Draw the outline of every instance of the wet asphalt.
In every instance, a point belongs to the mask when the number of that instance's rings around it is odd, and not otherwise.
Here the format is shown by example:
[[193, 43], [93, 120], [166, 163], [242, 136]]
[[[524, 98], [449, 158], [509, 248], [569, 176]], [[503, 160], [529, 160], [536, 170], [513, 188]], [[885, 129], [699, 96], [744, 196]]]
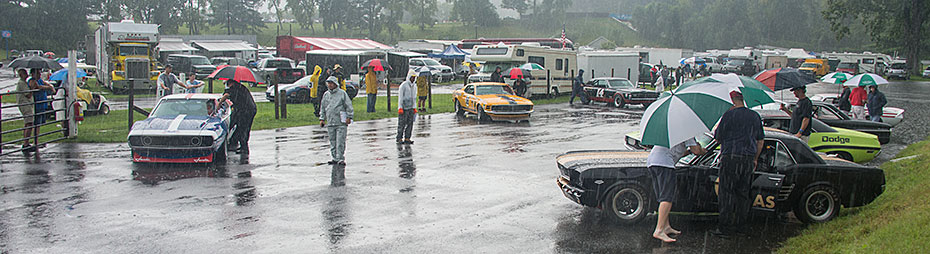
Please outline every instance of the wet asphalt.
[[[414, 145], [395, 145], [396, 119], [365, 121], [350, 125], [345, 168], [323, 164], [330, 159], [325, 129], [313, 126], [252, 132], [250, 164], [241, 165], [234, 155], [228, 165], [215, 167], [203, 165], [133, 165], [127, 144], [54, 144], [45, 149], [38, 160], [15, 155], [0, 159], [0, 252], [223, 253], [503, 253], [698, 253], [769, 252], [806, 227], [794, 219], [758, 218], [753, 221], [754, 235], [726, 240], [709, 235], [717, 218], [712, 215], [672, 214], [671, 225], [684, 232], [673, 245], [651, 238], [655, 215], [634, 226], [614, 225], [595, 208], [584, 208], [563, 197], [555, 182], [558, 173], [554, 157], [566, 151], [585, 149], [624, 149], [623, 134], [637, 130], [643, 108], [615, 109], [599, 104], [587, 106], [540, 105], [529, 123], [477, 123], [473, 116], [459, 117], [449, 113], [419, 117], [414, 124]], [[905, 108], [906, 120], [896, 127], [891, 142], [873, 165], [889, 159], [908, 143], [926, 139], [930, 83], [897, 82], [884, 88], [890, 106]], [[812, 87], [809, 93], [830, 92], [834, 87]]]

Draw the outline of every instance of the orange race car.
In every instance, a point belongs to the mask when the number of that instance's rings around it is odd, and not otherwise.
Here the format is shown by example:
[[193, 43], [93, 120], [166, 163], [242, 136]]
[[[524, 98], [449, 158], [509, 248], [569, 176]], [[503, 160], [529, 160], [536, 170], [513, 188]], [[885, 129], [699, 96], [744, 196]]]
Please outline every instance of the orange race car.
[[457, 115], [464, 115], [466, 111], [477, 115], [479, 121], [498, 120], [523, 121], [528, 121], [530, 116], [533, 112], [534, 103], [526, 98], [515, 95], [513, 91], [509, 85], [503, 83], [485, 82], [469, 83], [462, 88], [453, 92], [453, 101], [455, 109]]

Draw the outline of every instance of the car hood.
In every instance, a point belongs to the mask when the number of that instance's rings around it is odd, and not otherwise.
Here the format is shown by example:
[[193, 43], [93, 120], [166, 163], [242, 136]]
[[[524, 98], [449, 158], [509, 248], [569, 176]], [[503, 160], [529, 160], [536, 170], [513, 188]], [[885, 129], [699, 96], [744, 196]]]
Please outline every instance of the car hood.
[[607, 167], [645, 167], [649, 152], [637, 151], [615, 150], [583, 150], [581, 151], [573, 151], [560, 155], [556, 159], [558, 165], [562, 168], [583, 172], [589, 169]]
[[200, 116], [178, 115], [176, 116], [154, 117], [150, 117], [146, 119], [135, 123], [130, 131], [129, 136], [142, 135], [210, 135], [216, 137], [217, 131], [221, 126], [222, 121], [219, 118], [207, 116]]
[[511, 104], [530, 105], [534, 104], [529, 100], [518, 96], [506, 94], [495, 94], [493, 95], [484, 95], [476, 96], [480, 99], [485, 103], [489, 105], [504, 105]]

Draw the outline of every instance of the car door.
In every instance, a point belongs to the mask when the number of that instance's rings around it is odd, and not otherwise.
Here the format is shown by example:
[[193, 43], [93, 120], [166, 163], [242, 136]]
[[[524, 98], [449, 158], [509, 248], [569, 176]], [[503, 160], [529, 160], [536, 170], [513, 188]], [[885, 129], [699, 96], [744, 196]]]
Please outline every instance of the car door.
[[477, 112], [477, 98], [475, 95], [475, 86], [473, 85], [469, 85], [464, 88], [464, 93], [462, 97], [464, 98], [464, 108], [469, 111], [476, 112]]
[[753, 210], [770, 211], [775, 211], [776, 201], [782, 186], [785, 176], [782, 172], [788, 168], [794, 166], [796, 163], [786, 146], [778, 140], [772, 139], [766, 139], [763, 144], [763, 148], [760, 154], [757, 168], [753, 174], [750, 197]]
[[590, 82], [590, 85], [583, 86], [583, 90], [588, 98], [595, 98], [597, 93], [598, 87], [601, 81], [602, 80], [594, 80]]
[[719, 166], [719, 150], [716, 149], [717, 145], [712, 145], [707, 149], [707, 153], [692, 160], [687, 166], [679, 167], [676, 171], [678, 195], [678, 199], [673, 207], [675, 211], [688, 212], [714, 212], [718, 211], [718, 206], [717, 185]]

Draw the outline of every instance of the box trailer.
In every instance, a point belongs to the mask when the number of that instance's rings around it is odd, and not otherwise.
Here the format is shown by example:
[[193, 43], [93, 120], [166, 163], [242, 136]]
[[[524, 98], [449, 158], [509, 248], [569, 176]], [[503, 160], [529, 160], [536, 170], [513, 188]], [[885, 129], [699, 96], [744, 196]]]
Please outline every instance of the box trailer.
[[577, 59], [578, 63], [578, 68], [586, 71], [582, 79], [586, 82], [594, 78], [605, 77], [621, 77], [633, 81], [638, 79], [640, 72], [639, 63], [639, 54], [634, 52], [600, 51], [585, 51], [578, 53]]

